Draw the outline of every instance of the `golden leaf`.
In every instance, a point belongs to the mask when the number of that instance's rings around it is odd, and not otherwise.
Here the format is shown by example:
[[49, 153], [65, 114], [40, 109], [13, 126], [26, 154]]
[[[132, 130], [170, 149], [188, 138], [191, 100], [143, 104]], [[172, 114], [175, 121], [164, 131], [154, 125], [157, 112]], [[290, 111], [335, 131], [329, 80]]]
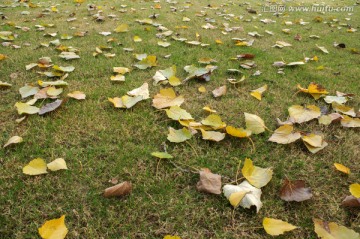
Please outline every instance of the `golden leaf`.
[[47, 166], [44, 160], [40, 158], [36, 158], [31, 161], [24, 167], [23, 168], [23, 173], [29, 175], [37, 175], [46, 174], [47, 172]]
[[273, 134], [269, 139], [269, 141], [274, 142], [281, 144], [288, 144], [293, 142], [301, 138], [301, 134], [298, 132], [294, 132], [294, 129], [292, 125], [286, 124], [279, 127], [279, 128], [275, 130]]
[[325, 88], [319, 84], [318, 84], [311, 82], [307, 89], [303, 88], [299, 85], [296, 86], [300, 89], [301, 93], [302, 92], [311, 94], [316, 101], [318, 99], [322, 96], [329, 93], [330, 92], [327, 92]]
[[208, 117], [201, 121], [202, 124], [208, 126], [212, 127], [214, 130], [221, 129], [226, 127], [226, 123], [222, 121], [220, 116], [215, 114], [210, 114]]
[[262, 95], [268, 88], [268, 86], [266, 85], [263, 86], [255, 90], [252, 90], [250, 94], [254, 97], [260, 101], [261, 101], [262, 97]]
[[335, 168], [339, 171], [346, 174], [350, 174], [350, 169], [347, 167], [343, 165], [338, 163], [334, 163]]
[[28, 104], [20, 102], [17, 102], [15, 105], [16, 109], [17, 107], [18, 114], [36, 114], [38, 113], [40, 109], [37, 107], [28, 105]]
[[360, 198], [360, 184], [356, 183], [355, 184], [351, 184], [349, 188], [350, 193], [355, 197], [358, 198]]
[[38, 231], [40, 235], [43, 239], [63, 239], [65, 238], [67, 233], [68, 233], [68, 230], [65, 224], [65, 215], [62, 215], [60, 218], [47, 221], [38, 229]]
[[235, 137], [242, 138], [248, 137], [253, 133], [249, 130], [246, 130], [242, 128], [236, 128], [232, 126], [227, 126], [226, 128], [226, 132], [230, 135]]

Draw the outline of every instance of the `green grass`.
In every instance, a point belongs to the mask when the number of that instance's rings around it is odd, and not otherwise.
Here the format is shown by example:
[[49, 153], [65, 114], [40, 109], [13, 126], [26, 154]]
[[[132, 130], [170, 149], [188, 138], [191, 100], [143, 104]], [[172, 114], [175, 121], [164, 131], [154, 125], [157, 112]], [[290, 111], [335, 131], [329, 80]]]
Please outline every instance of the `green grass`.
[[[168, 119], [165, 113], [152, 107], [151, 100], [143, 101], [128, 110], [115, 109], [107, 99], [124, 95], [128, 91], [149, 82], [151, 97], [158, 93], [162, 86], [152, 86], [152, 76], [158, 71], [176, 64], [179, 78], [184, 79], [187, 74], [182, 68], [187, 65], [197, 65], [198, 58], [207, 57], [216, 59], [218, 68], [213, 74], [210, 82], [191, 80], [175, 89], [186, 98], [183, 107], [198, 121], [208, 116], [202, 109], [206, 104], [215, 109], [226, 123], [238, 127], [245, 127], [243, 112], [260, 115], [270, 130], [276, 130], [276, 118], [286, 119], [288, 107], [295, 104], [327, 105], [321, 100], [316, 101], [311, 97], [301, 93], [295, 95], [297, 83], [305, 87], [311, 82], [322, 84], [333, 96], [336, 90], [356, 94], [349, 104], [358, 110], [360, 105], [359, 63], [360, 55], [350, 53], [351, 48], [360, 49], [359, 37], [359, 6], [355, 6], [353, 14], [342, 13], [288, 12], [278, 17], [260, 11], [262, 3], [250, 0], [251, 6], [229, 2], [222, 7], [218, 1], [194, 1], [187, 10], [185, 0], [175, 5], [160, 1], [162, 9], [150, 9], [156, 3], [149, 1], [95, 1], [90, 1], [103, 9], [104, 16], [115, 14], [119, 19], [106, 18], [102, 23], [94, 22], [85, 4], [76, 7], [70, 0], [59, 3], [59, 12], [40, 18], [35, 17], [54, 3], [41, 1], [41, 7], [32, 9], [23, 7], [0, 8], [8, 20], [1, 20], [1, 29], [19, 34], [13, 44], [22, 45], [21, 50], [0, 46], [0, 52], [9, 57], [0, 63], [1, 81], [11, 82], [12, 88], [0, 90], [0, 141], [2, 145], [12, 136], [17, 135], [24, 137], [24, 142], [0, 150], [1, 173], [0, 180], [0, 238], [39, 238], [37, 230], [45, 221], [65, 215], [69, 233], [67, 238], [161, 238], [168, 234], [176, 234], [184, 238], [270, 238], [261, 227], [263, 217], [271, 217], [287, 221], [301, 228], [277, 238], [316, 238], [313, 228], [312, 217], [335, 222], [360, 232], [358, 210], [350, 210], [341, 206], [342, 199], [349, 194], [349, 184], [359, 182], [359, 130], [344, 128], [339, 125], [321, 126], [315, 121], [295, 126], [299, 130], [323, 132], [330, 145], [316, 154], [311, 154], [300, 141], [289, 145], [279, 145], [267, 141], [272, 132], [251, 136], [257, 149], [253, 151], [250, 141], [228, 137], [219, 143], [203, 141], [199, 133], [186, 143], [175, 144], [167, 141], [168, 127], [180, 128], [179, 124]], [[54, 64], [65, 66], [72, 65], [77, 68], [66, 80], [69, 84], [62, 95], [74, 90], [84, 91], [88, 98], [84, 101], [70, 100], [58, 110], [43, 117], [32, 115], [20, 124], [14, 123], [18, 117], [14, 104], [22, 99], [17, 90], [27, 83], [35, 84], [38, 79], [47, 80], [33, 71], [25, 71], [25, 65], [36, 61], [43, 56], [51, 57]], [[225, 197], [200, 193], [195, 190], [199, 174], [189, 173], [189, 167], [200, 168], [206, 167], [226, 177], [223, 184], [234, 180], [239, 160], [250, 157], [258, 167], [273, 167], [274, 175], [270, 183], [263, 188], [262, 201], [264, 205], [258, 214], [252, 209], [233, 209]], [[161, 14], [155, 21], [193, 41], [197, 32], [204, 43], [209, 43], [210, 47], [191, 46], [169, 39], [172, 45], [167, 49], [157, 45], [156, 28], [151, 25], [148, 31], [134, 20], [146, 18], [153, 13]], [[293, 180], [304, 179], [315, 195], [311, 200], [300, 203], [286, 203], [279, 198], [279, 190], [285, 177]], [[54, 172], [39, 176], [22, 175], [22, 167], [36, 157], [44, 158], [47, 163], [60, 156], [66, 160], [69, 170]], [[54, 47], [37, 48], [40, 42], [47, 42], [59, 38], [61, 34], [72, 34], [78, 31], [88, 31], [88, 35], [82, 38], [75, 37], [70, 40], [60, 40], [63, 45], [79, 48], [81, 59], [68, 62], [60, 59]], [[242, 70], [248, 78], [238, 86], [230, 85], [226, 79], [234, 76], [225, 71], [230, 68], [240, 69], [239, 62], [230, 59], [241, 53], [255, 53], [256, 69]], [[103, 190], [111, 185], [108, 181], [112, 178], [131, 181], [134, 187], [131, 194], [121, 199], [107, 199], [102, 196]], [[158, 56], [158, 66], [148, 70], [135, 70], [133, 53], [147, 53]], [[301, 60], [318, 55], [319, 61], [284, 70], [285, 75], [280, 75], [272, 64], [283, 59], [288, 62]], [[185, 171], [162, 159], [157, 172], [157, 161], [149, 153], [163, 150], [163, 144]], [[109, 80], [114, 66], [132, 67], [132, 72], [126, 75], [126, 81], [116, 85]], [[253, 47], [239, 47], [234, 45], [233, 37], [253, 39], [246, 34], [251, 31], [256, 31], [264, 36], [256, 39]], [[116, 54], [115, 58], [107, 59], [103, 56], [92, 57], [96, 46], [113, 45], [111, 52]], [[345, 28], [330, 27], [327, 23], [332, 16], [358, 30], [354, 33], [347, 33]], [[121, 23], [129, 23], [130, 31], [126, 33], [114, 33], [108, 37], [98, 35], [99, 31], [112, 31]], [[248, 93], [265, 84], [270, 86], [260, 103]], [[352, 174], [346, 177], [334, 170], [333, 162], [341, 163], [351, 168]], [[213, 98], [211, 90], [227, 84], [228, 93], [218, 99]], [[230, 27], [242, 26], [245, 30], [222, 35], [222, 23], [229, 23]], [[201, 28], [206, 18], [215, 18], [218, 29], [208, 30]], [[42, 32], [36, 31], [34, 25], [53, 22], [56, 26]], [[277, 49], [271, 47], [278, 39], [291, 43], [293, 47]], [[301, 18], [311, 24], [284, 26], [283, 21], [295, 21]], [[217, 13], [233, 14], [242, 17], [228, 21]], [[65, 22], [71, 12], [76, 12], [77, 22]], [[325, 54], [316, 49], [316, 44], [327, 47], [331, 54]], [[57, 38], [43, 38], [44, 32], [58, 32]], [[332, 47], [334, 41], [347, 44], [345, 50]], [[25, 32], [7, 23], [12, 21], [15, 26], [30, 27], [31, 31]], [[264, 25], [259, 19], [272, 18], [276, 23]], [[245, 9], [250, 6], [263, 15], [249, 14]], [[337, 5], [344, 6], [354, 5], [355, 1], [345, 0]], [[121, 45], [106, 42], [109, 37], [115, 37]], [[136, 34], [144, 40], [135, 44], [132, 39]], [[207, 94], [198, 93], [199, 86], [206, 86]], [[320, 15], [325, 21], [319, 24], [312, 20]], [[285, 28], [293, 29], [289, 35], [280, 32]], [[123, 52], [123, 47], [134, 48], [134, 52]], [[293, 39], [298, 32], [302, 37], [302, 42]], [[201, 11], [206, 11], [206, 17], [194, 16]], [[274, 36], [266, 35], [265, 30], [274, 31]], [[320, 35], [320, 39], [310, 39], [309, 35]], [[257, 70], [263, 73], [259, 76], [250, 76]], [[189, 17], [191, 22], [182, 22], [183, 16]], [[223, 40], [223, 45], [216, 45], [215, 39]], [[175, 29], [186, 24], [190, 29]], [[30, 11], [30, 15], [21, 15], [21, 11]], [[219, 9], [205, 9], [208, 4]], [[170, 11], [170, 6], [177, 7], [177, 12]], [[324, 71], [317, 70], [317, 66], [325, 66]], [[17, 73], [17, 78], [11, 79], [11, 73]], [[170, 60], [162, 57], [170, 54]], [[122, 14], [119, 9], [128, 9]], [[293, 7], [297, 3], [287, 2]], [[24, 46], [27, 41], [32, 46]]]

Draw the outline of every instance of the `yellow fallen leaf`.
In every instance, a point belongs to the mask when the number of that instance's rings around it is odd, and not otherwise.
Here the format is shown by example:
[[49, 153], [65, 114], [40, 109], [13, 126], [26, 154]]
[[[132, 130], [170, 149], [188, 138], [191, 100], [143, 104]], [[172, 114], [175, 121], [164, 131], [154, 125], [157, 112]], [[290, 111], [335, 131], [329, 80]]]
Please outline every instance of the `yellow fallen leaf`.
[[19, 136], [14, 136], [12, 137], [11, 137], [3, 147], [4, 148], [12, 144], [15, 144], [23, 142], [23, 138]]
[[166, 108], [174, 105], [181, 106], [181, 105], [184, 101], [184, 100], [183, 96], [176, 96], [176, 94], [173, 88], [166, 88], [159, 91], [161, 92], [154, 96], [152, 106], [158, 109]]
[[202, 93], [206, 93], [206, 88], [204, 86], [200, 86], [198, 89], [199, 92]]
[[202, 108], [204, 110], [210, 113], [216, 113], [217, 111], [212, 109], [208, 106], [206, 106]]
[[3, 60], [4, 60], [9, 57], [5, 56], [7, 55], [1, 54], [0, 54], [0, 61]]
[[350, 174], [350, 169], [347, 167], [343, 165], [338, 163], [334, 163], [334, 165], [337, 170], [346, 174]]
[[117, 97], [113, 98], [108, 98], [108, 99], [112, 104], [113, 102], [114, 107], [117, 108], [126, 108], [126, 107], [123, 102], [121, 98]]
[[268, 88], [268, 86], [266, 85], [263, 86], [255, 90], [252, 90], [250, 94], [254, 97], [260, 101], [261, 101], [262, 97], [262, 95]]
[[52, 96], [56, 96], [60, 95], [63, 91], [63, 90], [62, 88], [58, 88], [58, 89], [54, 87], [49, 87], [46, 93], [47, 95]]
[[221, 129], [226, 127], [226, 123], [222, 121], [220, 116], [215, 114], [210, 114], [208, 117], [201, 121], [201, 122], [203, 125], [212, 127], [215, 130]]
[[166, 235], [166, 237], [165, 235], [163, 239], [180, 239], [182, 238], [178, 236]]
[[346, 115], [348, 115], [353, 117], [357, 116], [356, 115], [354, 108], [349, 107], [341, 104], [335, 103], [337, 102], [332, 102], [332, 107], [336, 112], [340, 112]]
[[200, 129], [202, 133], [202, 138], [205, 140], [215, 141], [218, 142], [224, 139], [225, 138], [225, 134], [220, 132], [214, 131], [206, 131], [202, 129]]
[[279, 127], [279, 128], [275, 130], [273, 134], [269, 139], [269, 141], [274, 142], [281, 144], [288, 144], [293, 142], [301, 138], [301, 134], [299, 132], [295, 132], [293, 126], [288, 124], [286, 124]]
[[360, 127], [360, 118], [352, 118], [348, 116], [345, 115], [345, 117], [344, 115], [342, 120], [341, 118], [341, 125], [344, 127]]
[[288, 231], [290, 231], [296, 229], [297, 227], [287, 222], [281, 220], [270, 218], [265, 217], [263, 220], [263, 226], [266, 232], [270, 235], [275, 236], [283, 234]]
[[65, 161], [63, 158], [58, 158], [53, 161], [47, 164], [47, 168], [51, 171], [57, 171], [63, 169], [68, 169]]
[[303, 135], [302, 138], [303, 141], [308, 150], [312, 153], [316, 153], [321, 150], [327, 146], [328, 146], [328, 143], [324, 140], [322, 135], [314, 134], [315, 133], [311, 133], [309, 134]]
[[134, 106], [134, 105], [143, 100], [143, 97], [141, 95], [137, 96], [131, 96], [125, 95], [121, 97], [121, 99], [123, 103], [126, 108], [130, 108]]
[[47, 172], [47, 166], [44, 160], [40, 158], [36, 158], [31, 161], [24, 167], [23, 168], [23, 173], [29, 175], [37, 175], [46, 174]]
[[319, 117], [321, 116], [321, 113], [320, 108], [314, 105], [300, 106], [302, 105], [293, 105], [288, 109], [290, 117], [294, 120], [295, 123], [301, 123], [306, 122]]
[[235, 208], [239, 206], [240, 203], [245, 196], [248, 192], [244, 191], [239, 191], [241, 192], [235, 192], [230, 195], [229, 200], [230, 204]]
[[297, 86], [300, 90], [302, 92], [311, 94], [315, 100], [319, 99], [320, 97], [329, 93], [330, 92], [327, 92], [325, 88], [319, 84], [317, 84], [313, 82], [311, 82], [308, 87], [307, 89], [303, 88], [298, 84]]
[[171, 106], [170, 108], [165, 110], [168, 117], [174, 120], [189, 120], [193, 119], [191, 115], [185, 110], [178, 106]]
[[72, 92], [67, 94], [67, 96], [78, 100], [83, 100], [87, 97], [86, 96], [83, 92], [79, 91], [74, 91]]
[[319, 238], [326, 239], [360, 239], [360, 235], [354, 231], [343, 226], [337, 224], [333, 222], [328, 222], [317, 219], [313, 219], [315, 230], [316, 233]]
[[230, 135], [235, 137], [242, 138], [248, 137], [253, 133], [249, 130], [246, 130], [242, 128], [236, 128], [232, 126], [227, 126], [226, 128], [226, 132]]
[[123, 75], [130, 72], [130, 69], [126, 67], [113, 67], [113, 72], [116, 73]]
[[215, 42], [218, 44], [223, 44], [223, 43], [220, 39], [216, 39]]
[[349, 188], [350, 193], [355, 197], [358, 198], [360, 198], [360, 184], [356, 183], [355, 184], [351, 184]]
[[134, 42], [140, 42], [143, 40], [138, 36], [134, 36], [133, 39]]
[[183, 142], [191, 138], [192, 136], [191, 132], [186, 128], [178, 129], [180, 130], [175, 130], [174, 128], [170, 127], [169, 128], [169, 133], [167, 137], [167, 139], [171, 142], [178, 143]]
[[40, 109], [37, 107], [28, 105], [28, 104], [20, 102], [17, 102], [15, 105], [16, 109], [17, 107], [18, 114], [36, 114], [38, 113]]
[[65, 238], [67, 233], [68, 233], [68, 230], [65, 224], [65, 215], [62, 215], [60, 218], [47, 221], [38, 229], [38, 231], [40, 235], [43, 239], [63, 239]]
[[122, 24], [118, 26], [114, 29], [115, 32], [120, 33], [128, 32], [129, 31], [128, 27], [129, 28], [128, 24]]
[[264, 122], [259, 116], [252, 114], [251, 114], [244, 112], [246, 125], [246, 129], [251, 131], [251, 132], [255, 134], [259, 134], [265, 131], [265, 129], [267, 129]]
[[242, 171], [243, 176], [249, 181], [249, 183], [258, 188], [260, 188], [266, 185], [271, 180], [273, 173], [273, 172], [272, 168], [261, 168], [253, 165], [252, 159], [246, 158], [245, 161]]

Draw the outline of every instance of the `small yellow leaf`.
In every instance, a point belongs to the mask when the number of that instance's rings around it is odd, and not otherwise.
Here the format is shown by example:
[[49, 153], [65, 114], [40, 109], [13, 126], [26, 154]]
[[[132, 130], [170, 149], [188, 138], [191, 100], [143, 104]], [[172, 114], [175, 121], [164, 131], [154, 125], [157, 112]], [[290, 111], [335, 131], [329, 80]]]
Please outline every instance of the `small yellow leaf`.
[[158, 109], [166, 108], [172, 106], [176, 105], [179, 106], [184, 102], [184, 97], [180, 95], [181, 96], [176, 96], [176, 94], [173, 88], [167, 88], [159, 90], [161, 92], [154, 96], [152, 106]]
[[288, 231], [290, 231], [296, 229], [297, 227], [291, 224], [281, 220], [269, 218], [265, 217], [263, 220], [263, 226], [266, 232], [270, 235], [275, 236], [280, 235]]
[[65, 161], [63, 158], [58, 158], [53, 161], [47, 164], [47, 168], [51, 171], [57, 171], [63, 169], [68, 169]]
[[108, 99], [112, 104], [113, 102], [114, 107], [117, 108], [126, 108], [126, 107], [123, 102], [121, 98], [117, 97], [113, 98], [108, 98]]
[[12, 144], [14, 144], [21, 143], [23, 140], [23, 138], [19, 136], [15, 136], [11, 137], [3, 147], [4, 148]]
[[23, 168], [23, 173], [29, 175], [37, 175], [46, 174], [47, 172], [47, 166], [44, 160], [40, 158], [37, 158], [29, 162], [29, 164], [24, 167]]
[[133, 39], [134, 42], [140, 42], [143, 40], [138, 36], [134, 36]]
[[273, 173], [273, 172], [272, 168], [261, 168], [253, 165], [252, 159], [246, 158], [245, 161], [242, 171], [243, 176], [249, 181], [249, 183], [258, 188], [260, 188], [266, 185], [271, 180]]
[[52, 96], [56, 96], [60, 95], [63, 91], [63, 90], [62, 88], [58, 88], [58, 89], [54, 87], [49, 87], [46, 93], [47, 95]]
[[337, 102], [332, 102], [332, 107], [336, 112], [340, 112], [346, 115], [348, 115], [353, 117], [357, 116], [356, 115], [354, 108], [349, 107], [341, 104], [335, 103]]
[[1, 54], [0, 54], [0, 61], [3, 60], [4, 60], [9, 57], [5, 56], [7, 55]]
[[347, 167], [343, 165], [338, 163], [334, 163], [334, 165], [337, 170], [346, 174], [350, 174], [350, 169]]
[[255, 90], [252, 90], [250, 94], [254, 97], [260, 101], [261, 101], [262, 97], [262, 95], [268, 88], [268, 86], [266, 85], [263, 86]]
[[216, 113], [217, 111], [212, 109], [208, 106], [206, 106], [202, 108], [204, 110], [210, 113]]
[[360, 118], [352, 118], [348, 116], [345, 115], [343, 119], [341, 119], [341, 125], [344, 127], [360, 127]]
[[123, 75], [130, 72], [130, 69], [125, 67], [113, 67], [113, 72], [116, 73]]
[[191, 138], [192, 136], [191, 132], [186, 128], [181, 129], [177, 130], [171, 127], [169, 127], [169, 135], [168, 133], [167, 139], [171, 142], [178, 143], [183, 142]]
[[356, 183], [357, 184], [351, 184], [349, 188], [350, 192], [354, 197], [359, 198], [360, 198], [360, 184]]
[[311, 94], [315, 100], [316, 100], [323, 96], [324, 95], [330, 93], [328, 92], [327, 92], [325, 88], [319, 84], [317, 84], [313, 82], [311, 82], [308, 87], [307, 89], [303, 88], [299, 85], [296, 86], [300, 89], [301, 93], [302, 92]]
[[239, 192], [235, 192], [230, 195], [229, 200], [230, 204], [235, 208], [238, 207], [241, 201], [245, 196], [248, 192], [241, 191]]
[[83, 92], [79, 91], [74, 91], [72, 92], [67, 94], [67, 96], [78, 100], [83, 100], [87, 97], [86, 96]]
[[202, 93], [206, 93], [206, 88], [204, 86], [200, 86], [198, 89], [199, 92]]
[[218, 44], [223, 44], [223, 43], [220, 39], [216, 39], [215, 42]]
[[212, 114], [208, 116], [208, 117], [201, 121], [202, 124], [208, 126], [212, 127], [215, 130], [221, 129], [226, 127], [226, 123], [221, 120], [220, 116], [215, 114]]
[[288, 144], [293, 142], [301, 138], [301, 134], [298, 132], [294, 132], [294, 129], [292, 125], [286, 124], [279, 127], [279, 128], [275, 130], [273, 134], [269, 139], [269, 141], [278, 143], [279, 144]]
[[43, 239], [63, 239], [65, 238], [67, 233], [68, 233], [68, 230], [65, 224], [65, 215], [62, 215], [60, 218], [47, 221], [38, 229], [38, 231], [40, 235]]
[[125, 80], [125, 76], [120, 74], [116, 74], [118, 75], [112, 76], [110, 78], [111, 81], [120, 82], [124, 82]]
[[178, 236], [166, 235], [166, 237], [165, 235], [163, 239], [180, 239], [182, 238]]
[[249, 130], [246, 130], [242, 128], [236, 128], [232, 126], [227, 126], [226, 128], [226, 132], [230, 135], [235, 137], [242, 138], [248, 137], [253, 133]]
[[224, 139], [225, 138], [225, 134], [220, 132], [212, 131], [206, 131], [202, 129], [200, 129], [202, 133], [202, 138], [205, 140], [209, 140], [218, 142]]

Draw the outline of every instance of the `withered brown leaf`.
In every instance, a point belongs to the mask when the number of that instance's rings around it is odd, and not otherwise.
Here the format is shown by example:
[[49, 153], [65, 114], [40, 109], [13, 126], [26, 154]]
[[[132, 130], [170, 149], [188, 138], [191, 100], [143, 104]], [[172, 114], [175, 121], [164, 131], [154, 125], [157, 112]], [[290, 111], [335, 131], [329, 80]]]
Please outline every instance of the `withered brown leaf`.
[[309, 199], [313, 196], [310, 188], [306, 188], [305, 185], [305, 181], [303, 180], [298, 180], [290, 181], [286, 178], [282, 187], [280, 191], [280, 196], [282, 200], [289, 201], [295, 201], [299, 202], [304, 201]]
[[212, 173], [209, 169], [205, 168], [200, 171], [200, 179], [196, 186], [198, 191], [203, 192], [215, 194], [221, 194], [221, 175], [215, 174]]
[[60, 107], [64, 100], [61, 100], [57, 99], [57, 100], [51, 103], [46, 104], [42, 107], [40, 109], [39, 113], [37, 114], [42, 115], [43, 115], [49, 112], [51, 112], [55, 110]]
[[105, 189], [104, 193], [104, 197], [108, 198], [111, 197], [120, 197], [129, 194], [132, 190], [132, 185], [130, 182], [126, 181], [125, 181], [121, 183], [111, 187]]
[[343, 200], [341, 204], [343, 205], [341, 206], [352, 207], [360, 207], [360, 199], [355, 197], [352, 195], [348, 196], [346, 196], [344, 200]]

